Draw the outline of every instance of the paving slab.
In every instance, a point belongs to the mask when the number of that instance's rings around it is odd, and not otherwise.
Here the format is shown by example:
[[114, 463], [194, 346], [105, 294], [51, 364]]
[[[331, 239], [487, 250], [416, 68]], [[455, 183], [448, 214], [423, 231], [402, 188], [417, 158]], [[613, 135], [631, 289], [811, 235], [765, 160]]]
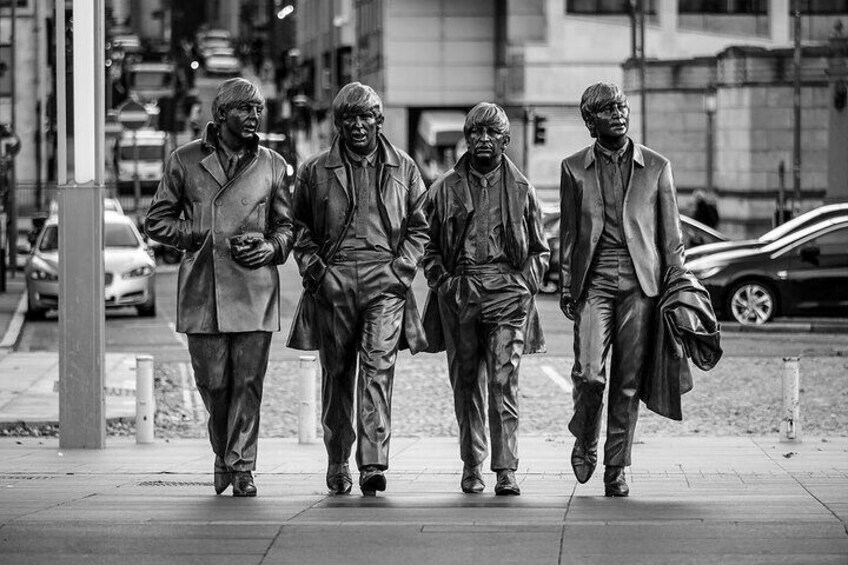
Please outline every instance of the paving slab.
[[848, 439], [812, 439], [788, 446], [770, 438], [643, 438], [634, 448], [634, 465], [629, 471], [631, 498], [605, 499], [600, 475], [579, 486], [567, 467], [568, 439], [522, 438], [522, 458], [517, 477], [524, 493], [519, 497], [493, 496], [494, 473], [486, 472], [487, 491], [479, 496], [459, 493], [460, 469], [455, 438], [394, 438], [387, 491], [375, 497], [327, 495], [324, 483], [325, 455], [321, 444], [300, 444], [294, 439], [261, 438], [257, 480], [260, 496], [250, 500], [212, 494], [212, 456], [206, 440], [159, 440], [151, 445], [136, 445], [132, 439], [109, 439], [103, 450], [61, 450], [54, 438], [0, 438], [0, 564], [87, 563], [268, 563], [326, 564], [513, 563], [566, 564], [583, 563], [756, 564], [848, 564]]

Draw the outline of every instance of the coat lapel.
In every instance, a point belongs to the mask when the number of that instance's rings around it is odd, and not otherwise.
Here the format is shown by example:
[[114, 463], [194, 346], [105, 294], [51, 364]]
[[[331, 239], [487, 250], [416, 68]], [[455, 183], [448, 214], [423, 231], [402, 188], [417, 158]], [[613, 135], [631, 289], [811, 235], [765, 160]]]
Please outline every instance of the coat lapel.
[[216, 152], [213, 151], [207, 155], [200, 161], [200, 165], [213, 177], [220, 187], [222, 187], [227, 184], [228, 180]]
[[338, 135], [334, 140], [324, 168], [331, 169], [338, 183], [349, 202], [354, 203], [355, 200], [350, 191], [346, 167], [341, 154], [341, 140]]
[[644, 157], [640, 145], [633, 142], [633, 159], [632, 170], [628, 184], [625, 191], [623, 204], [625, 213], [632, 196], [635, 197], [644, 192], [646, 184]]

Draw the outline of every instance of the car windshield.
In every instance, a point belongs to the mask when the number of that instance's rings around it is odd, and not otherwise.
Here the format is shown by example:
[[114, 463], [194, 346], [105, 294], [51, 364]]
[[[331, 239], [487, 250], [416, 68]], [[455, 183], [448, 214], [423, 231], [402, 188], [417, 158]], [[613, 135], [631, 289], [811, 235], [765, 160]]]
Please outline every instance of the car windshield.
[[164, 145], [150, 145], [138, 144], [136, 149], [130, 144], [125, 146], [122, 141], [119, 153], [119, 159], [125, 161], [131, 161], [135, 160], [135, 152], [138, 151], [138, 161], [164, 161], [165, 157], [165, 150]]
[[[137, 247], [141, 244], [137, 235], [128, 224], [120, 223], [105, 223], [105, 247], [132, 248]], [[44, 252], [55, 251], [58, 249], [58, 225], [54, 225], [46, 226], [39, 246], [39, 250]]]

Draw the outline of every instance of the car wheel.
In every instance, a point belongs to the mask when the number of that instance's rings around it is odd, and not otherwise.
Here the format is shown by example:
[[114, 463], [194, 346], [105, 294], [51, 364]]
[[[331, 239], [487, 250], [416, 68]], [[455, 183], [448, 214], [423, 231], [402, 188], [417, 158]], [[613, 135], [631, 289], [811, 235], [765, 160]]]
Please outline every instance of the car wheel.
[[772, 320], [775, 314], [777, 302], [774, 291], [765, 284], [757, 281], [745, 281], [734, 286], [729, 296], [728, 303], [728, 310], [733, 319], [743, 325], [762, 325]]
[[136, 307], [138, 315], [141, 317], [156, 317], [156, 305], [155, 301], [148, 304], [142, 305]]
[[28, 307], [28, 308], [24, 315], [24, 318], [29, 321], [38, 321], [46, 319], [46, 311], [42, 310], [33, 309], [32, 307]]

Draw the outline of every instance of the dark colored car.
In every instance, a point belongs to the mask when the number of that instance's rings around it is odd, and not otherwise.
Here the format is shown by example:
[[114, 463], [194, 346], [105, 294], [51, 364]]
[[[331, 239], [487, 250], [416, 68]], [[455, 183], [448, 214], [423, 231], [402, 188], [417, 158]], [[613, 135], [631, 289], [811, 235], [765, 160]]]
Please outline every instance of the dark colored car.
[[758, 238], [710, 243], [690, 252], [687, 248], [686, 261], [691, 261], [708, 254], [737, 249], [751, 249], [764, 246], [789, 234], [828, 219], [836, 217], [848, 216], [848, 203], [841, 203], [822, 206], [802, 214], [783, 224], [776, 227]]
[[[551, 252], [550, 265], [540, 289], [542, 293], [551, 293], [557, 290], [559, 277], [560, 263], [560, 212], [556, 210], [547, 213], [543, 219], [543, 229], [548, 241]], [[685, 215], [680, 215], [683, 237], [683, 242], [688, 254], [688, 250], [707, 244], [726, 241], [729, 239], [719, 232]]]
[[777, 315], [843, 315], [848, 312], [848, 216], [827, 220], [789, 234], [777, 240], [753, 249], [738, 249], [707, 255], [687, 263], [687, 267], [697, 276], [708, 290], [717, 313], [745, 325], [759, 325], [767, 323]]

